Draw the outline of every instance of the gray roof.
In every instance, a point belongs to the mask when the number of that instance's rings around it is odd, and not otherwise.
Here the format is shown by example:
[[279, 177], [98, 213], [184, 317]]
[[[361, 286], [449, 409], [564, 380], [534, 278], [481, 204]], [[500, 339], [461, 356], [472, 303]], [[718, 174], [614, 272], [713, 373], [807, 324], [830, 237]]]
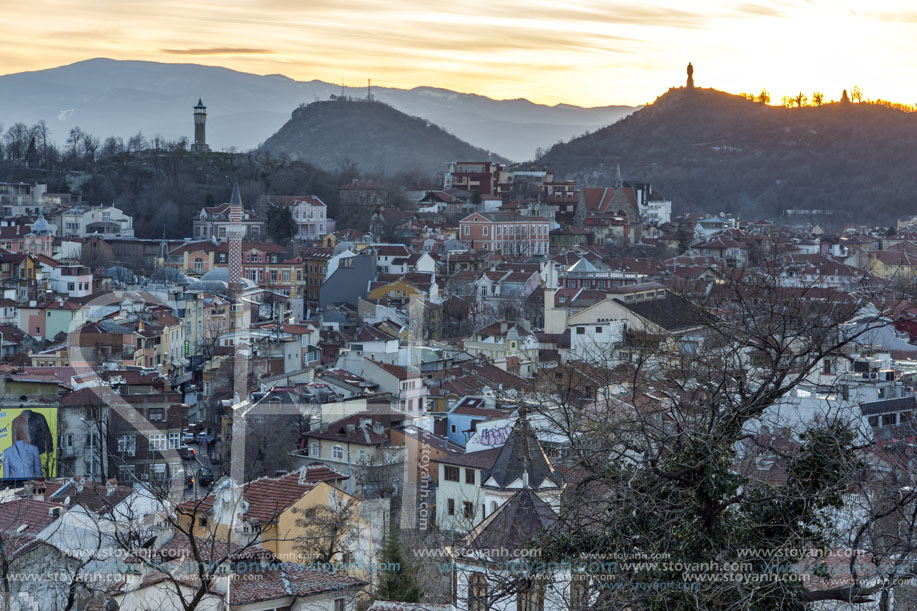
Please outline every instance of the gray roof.
[[486, 482], [492, 477], [499, 488], [504, 488], [527, 473], [527, 485], [534, 488], [540, 488], [546, 480], [556, 483], [554, 470], [543, 450], [531, 426], [525, 413], [520, 413], [507, 440], [503, 446], [492, 467], [482, 480]]
[[631, 303], [627, 303], [618, 298], [614, 301], [669, 332], [679, 331], [701, 326], [707, 324], [709, 320], [700, 309], [684, 299], [673, 295], [669, 295], [664, 298]]
[[512, 551], [525, 548], [533, 544], [539, 536], [552, 528], [557, 522], [557, 515], [548, 503], [543, 500], [532, 490], [525, 488], [518, 492], [475, 528], [465, 539], [465, 547], [471, 550], [491, 550], [498, 549]]

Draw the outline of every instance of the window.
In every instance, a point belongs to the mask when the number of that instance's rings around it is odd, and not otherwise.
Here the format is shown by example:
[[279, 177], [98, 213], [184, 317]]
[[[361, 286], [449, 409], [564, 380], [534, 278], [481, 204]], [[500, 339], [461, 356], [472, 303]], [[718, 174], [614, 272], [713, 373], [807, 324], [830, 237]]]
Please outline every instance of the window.
[[464, 226], [463, 234], [467, 236], [468, 235], [470, 234], [470, 228], [467, 224], [466, 226]]
[[181, 433], [169, 433], [169, 440], [168, 438], [169, 449], [178, 449], [181, 445]]
[[465, 484], [475, 484], [475, 469], [465, 468]]
[[75, 289], [75, 283], [71, 282], [69, 282], [68, 285], [68, 291], [74, 291]]
[[483, 226], [483, 236], [487, 237], [489, 232], [489, 229], [487, 225]]
[[158, 451], [165, 450], [167, 446], [167, 437], [164, 433], [162, 434], [153, 434], [149, 435], [149, 451]]
[[197, 258], [196, 260], [195, 258], [194, 266], [195, 272], [202, 272], [203, 268], [203, 260], [199, 258]]
[[341, 598], [334, 600], [334, 611], [345, 611], [345, 599]]
[[450, 498], [451, 499], [447, 499], [447, 511], [448, 515], [453, 516], [455, 515], [455, 500]]
[[219, 262], [222, 263], [226, 263], [227, 259], [227, 257], [226, 253], [220, 253], [219, 256]]
[[454, 466], [444, 466], [444, 479], [448, 481], [459, 482], [459, 468]]
[[283, 282], [285, 283], [289, 283], [290, 281], [290, 270], [286, 269], [287, 270], [283, 270]]
[[881, 421], [883, 426], [893, 426], [897, 424], [897, 417], [896, 419], [897, 414], [894, 413], [890, 414], [886, 414], [882, 415]]
[[133, 482], [135, 478], [135, 465], [120, 465], [118, 470], [119, 474], [118, 476], [120, 481], [125, 483], [129, 482]]
[[226, 228], [224, 227], [220, 227], [219, 230], [219, 237], [224, 238], [222, 237], [226, 237]]
[[531, 584], [524, 590], [521, 586], [517, 597], [517, 611], [544, 611], [544, 601], [543, 586], [539, 581]]
[[360, 451], [359, 449], [359, 463], [364, 464], [367, 460], [367, 454], [365, 450], [361, 449]]
[[316, 457], [320, 456], [320, 444], [316, 443], [310, 443], [309, 456], [312, 457]]
[[581, 335], [585, 334], [585, 327], [577, 327], [576, 333], [578, 334], [576, 335]]
[[878, 427], [879, 425], [879, 417], [877, 416], [869, 416], [868, 420], [871, 427]]
[[[136, 435], [119, 435], [117, 441], [118, 452], [130, 456], [135, 456], [136, 450]], [[73, 439], [68, 439], [68, 445], [72, 440]]]
[[468, 611], [486, 611], [487, 607], [487, 586], [485, 576], [479, 573], [475, 573], [469, 576], [468, 583]]
[[154, 481], [161, 482], [165, 480], [166, 472], [166, 464], [155, 464], [151, 466], [151, 474]]
[[451, 424], [450, 427], [451, 433], [456, 433], [456, 426], [455, 424]]
[[474, 518], [474, 506], [471, 502], [465, 501], [463, 504], [463, 517], [470, 520]]
[[207, 517], [202, 515], [198, 517], [198, 522], [199, 526], [207, 526]]
[[598, 325], [595, 329], [595, 333], [599, 334], [603, 333], [603, 327], [599, 326]]
[[148, 412], [148, 418], [151, 422], [156, 421], [161, 421], [165, 420], [165, 410], [162, 408], [150, 408]]
[[573, 611], [583, 611], [588, 608], [589, 598], [589, 583], [588, 578], [584, 575], [574, 575], [571, 582], [570, 599], [570, 606]]
[[276, 269], [271, 269], [270, 272], [270, 278], [271, 282], [276, 282], [278, 277]]
[[332, 457], [336, 460], [342, 460], [344, 454], [342, 446], [336, 445], [332, 447]]

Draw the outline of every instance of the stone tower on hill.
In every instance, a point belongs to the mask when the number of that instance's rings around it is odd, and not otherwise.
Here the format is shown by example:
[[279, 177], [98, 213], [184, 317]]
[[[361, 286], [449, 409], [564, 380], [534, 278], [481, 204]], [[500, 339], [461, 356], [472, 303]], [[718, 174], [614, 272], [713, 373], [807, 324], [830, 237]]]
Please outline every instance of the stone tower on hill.
[[192, 152], [199, 153], [203, 153], [210, 152], [210, 148], [206, 143], [206, 106], [203, 105], [201, 98], [194, 108], [194, 142], [191, 148]]

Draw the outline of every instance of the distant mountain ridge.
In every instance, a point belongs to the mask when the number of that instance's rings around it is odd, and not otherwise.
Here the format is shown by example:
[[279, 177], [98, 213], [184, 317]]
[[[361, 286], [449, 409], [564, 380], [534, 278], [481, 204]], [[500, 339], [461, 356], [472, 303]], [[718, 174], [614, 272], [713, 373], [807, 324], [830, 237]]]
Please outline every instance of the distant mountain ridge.
[[289, 121], [265, 142], [258, 152], [275, 156], [286, 156], [328, 171], [335, 171], [350, 162], [356, 163], [360, 170], [385, 174], [419, 171], [428, 175], [442, 174], [449, 161], [486, 159], [492, 158], [496, 161], [506, 161], [467, 143], [428, 121], [417, 117], [411, 117], [383, 103], [339, 99], [331, 101], [314, 102], [294, 110]]
[[876, 104], [834, 103], [816, 107], [790, 108], [768, 106], [716, 90], [676, 88], [621, 121], [583, 137], [553, 147], [538, 161], [549, 164], [555, 171], [589, 185], [611, 184], [619, 162], [625, 180], [650, 182], [672, 201], [676, 210], [739, 213], [746, 218], [775, 217], [787, 209], [832, 210], [835, 221], [870, 221], [889, 223], [899, 217], [916, 213], [917, 173], [913, 172], [917, 158], [917, 115]]
[[[0, 76], [0, 121], [6, 126], [21, 121], [30, 125], [43, 118], [50, 126], [54, 140], [62, 143], [74, 125], [103, 138], [110, 135], [127, 137], [141, 131], [149, 137], [157, 133], [167, 138], [192, 137], [191, 108], [200, 96], [208, 107], [207, 141], [215, 151], [232, 147], [244, 151], [258, 146], [283, 125], [295, 108], [304, 103], [329, 99], [332, 94], [341, 94], [341, 86], [319, 81], [299, 81], [277, 74], [262, 76], [212, 66], [116, 60], [97, 58], [51, 69]], [[536, 149], [606, 126], [633, 111], [629, 106], [584, 108], [568, 105], [545, 106], [525, 100], [499, 100], [430, 87], [418, 87], [410, 90], [372, 87], [373, 97], [407, 114], [427, 119], [474, 145], [518, 161], [534, 158]], [[344, 96], [364, 97], [366, 88], [344, 88]]]

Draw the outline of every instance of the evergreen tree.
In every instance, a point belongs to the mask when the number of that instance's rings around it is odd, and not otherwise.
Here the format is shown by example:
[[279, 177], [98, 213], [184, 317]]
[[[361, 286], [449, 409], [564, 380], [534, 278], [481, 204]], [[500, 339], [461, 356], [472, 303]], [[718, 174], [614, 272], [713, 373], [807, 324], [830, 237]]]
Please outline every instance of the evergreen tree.
[[272, 239], [279, 244], [285, 244], [296, 233], [297, 227], [290, 208], [283, 206], [270, 206], [267, 215], [267, 230]]
[[408, 561], [407, 557], [403, 552], [397, 527], [393, 524], [382, 552], [383, 571], [375, 594], [376, 600], [417, 603], [422, 598], [423, 592], [417, 581], [415, 568]]

